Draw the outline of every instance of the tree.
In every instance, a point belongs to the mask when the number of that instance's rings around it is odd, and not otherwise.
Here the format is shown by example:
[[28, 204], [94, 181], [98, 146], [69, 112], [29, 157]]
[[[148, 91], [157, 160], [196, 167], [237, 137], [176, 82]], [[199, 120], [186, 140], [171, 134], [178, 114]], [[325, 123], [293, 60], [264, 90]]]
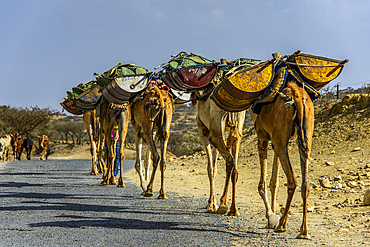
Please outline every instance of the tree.
[[56, 111], [51, 109], [50, 107], [44, 108], [39, 108], [38, 106], [22, 108], [20, 107], [2, 106], [0, 109], [0, 119], [1, 127], [3, 131], [5, 130], [9, 132], [18, 133], [22, 135], [29, 136], [32, 131], [37, 127], [46, 126], [49, 121]]
[[335, 95], [334, 91], [335, 91], [336, 86], [329, 87], [331, 86], [329, 85], [326, 86], [321, 89], [321, 91], [322, 93], [325, 98], [325, 103], [329, 103], [330, 101]]
[[86, 127], [82, 121], [62, 121], [64, 122], [59, 122], [54, 124], [53, 126], [53, 130], [58, 133], [61, 137], [61, 140], [65, 139], [66, 142], [68, 142], [68, 137], [70, 137], [71, 138], [73, 143], [81, 144], [83, 138], [86, 134]]
[[82, 143], [82, 139], [86, 134], [86, 127], [84, 123], [82, 122], [71, 122], [70, 125], [70, 135], [72, 139], [73, 143], [75, 143], [75, 141], [74, 137], [76, 137], [76, 140], [77, 144], [81, 144]]
[[368, 81], [365, 82], [364, 83], [363, 81], [362, 86], [364, 93], [369, 94], [370, 94], [370, 82]]

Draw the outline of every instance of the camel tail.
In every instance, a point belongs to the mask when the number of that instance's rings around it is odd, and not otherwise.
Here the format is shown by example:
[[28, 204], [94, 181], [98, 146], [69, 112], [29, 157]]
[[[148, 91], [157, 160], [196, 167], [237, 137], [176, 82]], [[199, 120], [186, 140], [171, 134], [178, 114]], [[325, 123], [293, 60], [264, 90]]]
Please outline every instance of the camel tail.
[[[297, 112], [296, 122], [298, 145], [303, 151], [307, 152], [309, 149], [309, 139], [307, 135], [307, 121], [310, 121], [307, 119], [306, 112], [306, 107], [305, 102], [307, 99], [298, 96], [294, 99]], [[303, 96], [303, 93], [299, 94]], [[302, 90], [304, 90], [303, 87]]]
[[161, 110], [156, 120], [157, 122], [158, 130], [157, 137], [160, 138], [166, 138], [166, 136], [165, 136], [167, 132], [166, 133], [167, 119], [167, 112], [165, 110]]

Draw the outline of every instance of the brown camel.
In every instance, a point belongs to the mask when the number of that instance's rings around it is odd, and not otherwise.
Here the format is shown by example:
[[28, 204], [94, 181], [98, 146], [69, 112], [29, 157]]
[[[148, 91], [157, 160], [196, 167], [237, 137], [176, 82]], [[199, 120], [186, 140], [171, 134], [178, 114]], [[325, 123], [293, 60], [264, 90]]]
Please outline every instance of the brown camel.
[[[309, 192], [309, 186], [307, 181], [308, 163], [311, 148], [314, 125], [314, 108], [312, 100], [304, 89], [293, 80], [289, 80], [282, 92], [275, 102], [263, 106], [259, 115], [254, 114], [250, 109], [250, 114], [253, 120], [258, 139], [258, 147], [261, 169], [261, 175], [258, 189], [260, 194], [264, 201], [269, 228], [275, 228], [275, 232], [286, 232], [286, 227], [288, 214], [294, 193], [297, 186], [297, 182], [289, 159], [287, 146], [290, 139], [297, 134], [302, 176], [301, 193], [303, 201], [303, 219], [299, 234], [297, 238], [309, 239], [307, 224], [307, 200]], [[275, 202], [275, 198], [278, 185], [277, 176], [280, 163], [287, 177], [287, 191], [288, 195], [285, 208], [281, 220], [275, 213], [276, 207]], [[270, 140], [275, 153], [272, 176], [270, 183], [270, 188], [272, 196], [272, 206], [268, 203], [266, 184], [267, 154], [268, 144]]]
[[[235, 216], [238, 215], [235, 199], [236, 187], [236, 183], [238, 178], [237, 161], [241, 138], [242, 138], [242, 129], [245, 117], [245, 111], [232, 113], [221, 109], [209, 97], [205, 100], [198, 100], [196, 104], [197, 114], [197, 122], [200, 138], [206, 151], [208, 159], [208, 175], [210, 183], [210, 195], [206, 209], [207, 212], [222, 214], [226, 214]], [[217, 170], [216, 162], [218, 155], [218, 151], [226, 162], [226, 179], [223, 194], [220, 201], [220, 206], [218, 207], [215, 200], [215, 186], [214, 186]], [[228, 213], [227, 196], [230, 179], [232, 183], [232, 204]], [[229, 130], [228, 138], [224, 140], [224, 133]]]
[[23, 150], [23, 142], [21, 134], [17, 133], [13, 135], [11, 135], [11, 144], [13, 152], [14, 160], [20, 160], [21, 158], [21, 154]]
[[47, 160], [48, 156], [47, 150], [49, 145], [49, 141], [48, 136], [44, 135], [42, 135], [38, 137], [39, 143], [40, 160]]
[[[144, 95], [139, 95], [134, 99], [131, 107], [132, 113], [131, 123], [135, 131], [136, 159], [135, 168], [139, 175], [141, 182], [141, 186], [143, 191], [142, 195], [149, 197], [153, 196], [153, 184], [156, 170], [159, 162], [160, 163], [161, 177], [161, 190], [160, 188], [158, 199], [167, 199], [164, 187], [164, 174], [166, 167], [166, 153], [167, 145], [170, 133], [170, 127], [174, 106], [167, 90], [158, 88], [160, 87], [155, 85], [148, 89], [147, 89]], [[146, 158], [144, 162], [145, 172], [145, 179], [142, 170], [141, 152], [142, 146], [142, 138], [148, 147], [148, 150]], [[154, 141], [155, 136], [160, 140], [161, 153], [159, 156]], [[146, 187], [151, 159], [153, 160], [153, 168], [149, 183]]]
[[119, 153], [119, 165], [120, 173], [117, 187], [125, 187], [123, 179], [123, 173], [122, 164], [124, 159], [124, 155], [123, 150], [125, 140], [127, 133], [128, 126], [130, 118], [130, 107], [128, 103], [120, 105], [111, 103], [107, 101], [103, 98], [97, 107], [97, 116], [100, 122], [100, 138], [99, 151], [98, 156], [100, 165], [104, 167], [104, 162], [102, 158], [102, 151], [104, 143], [104, 135], [106, 140], [108, 149], [108, 168], [103, 175], [103, 179], [102, 184], [117, 184], [114, 176], [113, 169], [114, 161], [116, 154], [115, 146], [117, 138], [111, 141], [112, 130], [117, 129], [119, 138], [121, 143]]
[[[100, 162], [98, 162], [97, 155], [97, 150], [99, 149], [98, 145], [100, 144], [99, 139], [100, 138], [99, 131], [99, 122], [96, 116], [96, 110], [92, 110], [94, 111], [87, 111], [83, 113], [83, 121], [87, 129], [87, 131], [89, 138], [91, 147], [90, 151], [92, 156], [92, 168], [90, 174], [91, 175], [97, 175], [99, 171], [99, 173], [104, 173], [105, 171], [105, 166], [102, 166]], [[98, 170], [97, 168], [96, 164], [97, 166], [98, 164]]]

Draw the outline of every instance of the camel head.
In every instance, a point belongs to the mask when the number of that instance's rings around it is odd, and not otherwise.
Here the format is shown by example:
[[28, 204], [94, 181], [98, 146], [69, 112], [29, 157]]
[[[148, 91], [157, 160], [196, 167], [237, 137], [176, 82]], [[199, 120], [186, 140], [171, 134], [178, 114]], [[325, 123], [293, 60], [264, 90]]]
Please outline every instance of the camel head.
[[162, 110], [165, 108], [165, 102], [168, 100], [162, 94], [161, 90], [156, 86], [154, 86], [152, 90], [148, 92], [148, 93], [145, 99], [146, 103], [144, 105], [144, 111], [148, 111], [147, 117], [148, 116], [150, 121], [153, 122], [160, 112]]

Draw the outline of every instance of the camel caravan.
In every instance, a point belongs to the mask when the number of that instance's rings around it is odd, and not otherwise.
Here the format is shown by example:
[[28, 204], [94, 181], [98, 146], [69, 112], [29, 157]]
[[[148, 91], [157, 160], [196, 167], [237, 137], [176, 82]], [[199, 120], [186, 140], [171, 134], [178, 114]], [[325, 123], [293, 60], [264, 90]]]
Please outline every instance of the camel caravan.
[[[257, 134], [261, 173], [258, 191], [265, 204], [267, 227], [279, 232], [286, 232], [288, 215], [297, 183], [288, 154], [288, 143], [291, 138], [297, 136], [302, 176], [301, 193], [303, 204], [303, 218], [301, 227], [297, 238], [309, 239], [307, 224], [307, 204], [309, 189], [307, 178], [314, 125], [314, 111], [313, 102], [321, 96], [319, 90], [338, 77], [348, 60], [343, 61], [302, 53], [298, 51], [290, 55], [281, 56], [280, 53], [274, 53], [272, 59], [265, 61], [243, 58], [227, 61], [223, 59], [217, 62], [192, 53], [181, 52], [156, 68], [157, 72], [150, 72], [146, 69], [132, 64], [119, 64], [101, 74], [94, 74], [95, 80], [73, 87], [61, 104], [65, 110], [74, 115], [82, 115], [91, 142], [92, 167], [90, 175], [103, 174], [102, 184], [115, 184], [120, 187], [125, 187], [123, 179], [122, 168], [124, 157], [123, 149], [129, 123], [133, 126], [135, 134], [136, 157], [135, 168], [139, 176], [143, 197], [153, 197], [154, 178], [159, 163], [161, 174], [161, 184], [158, 199], [167, 199], [164, 184], [165, 177], [167, 144], [169, 139], [173, 110], [180, 104], [193, 104], [197, 111], [196, 120], [200, 139], [206, 152], [208, 162], [207, 167], [210, 190], [205, 212], [237, 216], [236, 195], [238, 175], [237, 162], [243, 127], [246, 114], [251, 116]], [[276, 196], [278, 185], [278, 173], [281, 166], [287, 178], [287, 199], [281, 219], [276, 213]], [[218, 205], [215, 195], [215, 181], [217, 174], [217, 162], [219, 153], [225, 161], [226, 171], [224, 190]], [[270, 142], [274, 151], [274, 157], [270, 184], [271, 205], [267, 197], [267, 151]], [[232, 185], [231, 203], [228, 207], [227, 197], [230, 180]], [[142, 163], [142, 150], [143, 140], [148, 148]], [[160, 143], [160, 153], [155, 144], [155, 137]], [[105, 150], [108, 158], [104, 159], [103, 150]], [[116, 156], [118, 160], [119, 170], [117, 166]]]
[[[6, 134], [0, 137], [0, 160], [5, 161], [10, 161], [10, 151], [12, 151], [13, 161], [17, 160], [20, 161], [23, 150], [25, 151], [27, 160], [31, 160], [31, 153], [34, 146], [34, 142], [31, 136], [27, 136], [22, 139], [22, 135], [18, 133], [13, 134]], [[47, 135], [43, 135], [38, 137], [39, 141], [40, 139], [38, 149], [40, 153], [40, 160], [47, 160], [49, 153], [50, 155], [49, 142]]]

